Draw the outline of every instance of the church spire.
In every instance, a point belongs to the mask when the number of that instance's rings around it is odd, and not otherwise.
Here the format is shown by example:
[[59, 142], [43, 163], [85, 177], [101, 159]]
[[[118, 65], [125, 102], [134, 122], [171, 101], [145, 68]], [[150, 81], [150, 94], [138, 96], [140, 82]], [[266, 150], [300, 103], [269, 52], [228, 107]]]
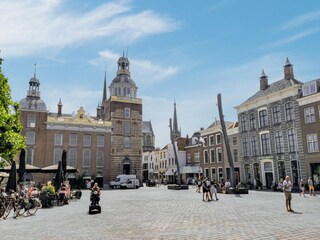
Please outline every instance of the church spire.
[[105, 71], [104, 82], [103, 93], [102, 102], [102, 106], [107, 100], [107, 94], [106, 79], [106, 69]]
[[173, 131], [174, 139], [176, 139], [176, 138], [181, 136], [181, 132], [178, 129], [177, 113], [176, 110], [176, 103], [174, 99], [174, 110], [173, 125]]

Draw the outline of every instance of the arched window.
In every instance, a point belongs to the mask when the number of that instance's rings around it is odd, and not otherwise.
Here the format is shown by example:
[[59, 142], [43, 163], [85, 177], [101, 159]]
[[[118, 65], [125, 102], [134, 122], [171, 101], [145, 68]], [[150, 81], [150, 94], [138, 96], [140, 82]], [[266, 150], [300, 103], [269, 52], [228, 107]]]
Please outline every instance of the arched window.
[[118, 94], [117, 87], [115, 87], [115, 96], [119, 95]]

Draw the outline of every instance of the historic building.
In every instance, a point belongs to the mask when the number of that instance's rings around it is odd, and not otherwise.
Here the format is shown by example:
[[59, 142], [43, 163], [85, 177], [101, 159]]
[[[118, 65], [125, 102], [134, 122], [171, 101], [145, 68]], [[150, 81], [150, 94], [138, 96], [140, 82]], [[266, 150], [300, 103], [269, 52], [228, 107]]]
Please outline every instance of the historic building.
[[303, 145], [305, 156], [306, 171], [307, 177], [312, 177], [317, 189], [320, 189], [320, 156], [318, 138], [320, 134], [320, 78], [315, 80], [311, 81], [304, 84], [302, 90], [302, 98], [298, 99], [299, 109], [300, 114]]
[[[142, 99], [137, 97], [137, 85], [131, 77], [130, 70], [130, 63], [127, 57], [121, 56], [117, 62], [118, 64], [117, 76], [112, 81], [109, 87], [110, 91], [110, 96], [108, 100], [103, 100], [103, 106], [101, 109], [101, 117], [106, 121], [110, 121], [112, 126], [111, 148], [110, 167], [110, 173], [111, 179], [120, 174], [136, 174], [139, 179], [141, 179], [142, 143], [143, 145], [142, 130]], [[104, 94], [106, 91], [104, 88]]]
[[[201, 130], [200, 132], [202, 143], [202, 157], [200, 164], [203, 169], [203, 173], [204, 177], [207, 177], [220, 183], [230, 179], [231, 175], [230, 168], [228, 161], [226, 149], [225, 145], [220, 121], [215, 121], [206, 129]], [[238, 144], [238, 139], [237, 122], [226, 122], [227, 134], [229, 138], [230, 145], [231, 151], [233, 155], [233, 160], [235, 163], [234, 167], [236, 183], [240, 182], [240, 169], [239, 162], [237, 158]]]
[[[23, 133], [26, 137], [26, 159], [28, 163], [42, 168], [51, 165], [57, 164], [61, 159], [63, 150], [67, 150], [67, 164], [80, 170], [78, 174], [84, 180], [94, 179], [101, 185], [113, 179], [120, 174], [136, 174], [141, 180], [141, 171], [142, 149], [143, 140], [142, 135], [142, 99], [137, 97], [137, 87], [135, 83], [131, 78], [129, 69], [130, 63], [128, 59], [124, 56], [119, 58], [117, 74], [110, 85], [110, 97], [107, 98], [106, 76], [105, 74], [102, 101], [97, 108], [97, 117], [90, 117], [82, 107], [76, 112], [69, 114], [63, 113], [62, 109], [63, 105], [60, 99], [57, 108], [57, 112], [49, 112], [44, 101], [40, 97], [40, 82], [36, 77], [36, 72], [29, 82], [29, 89], [26, 97], [20, 101], [21, 122], [23, 126]], [[51, 179], [53, 175], [49, 176], [45, 174], [39, 174], [33, 179], [33, 175], [27, 176], [28, 179], [43, 182]], [[153, 146], [154, 142], [154, 136], [151, 126], [151, 132], [149, 132], [145, 139], [152, 139], [147, 144], [149, 148]], [[69, 174], [69, 178], [75, 178], [75, 174]]]
[[286, 175], [291, 176], [295, 186], [297, 186], [300, 178], [305, 178], [306, 174], [302, 136], [300, 124], [301, 122], [299, 112], [298, 99], [301, 93], [302, 83], [295, 78], [292, 64], [287, 60], [284, 67], [284, 78], [269, 85], [267, 77], [263, 70], [260, 79], [260, 90], [247, 100], [236, 107], [238, 116], [241, 152], [241, 174], [243, 179], [249, 184], [255, 185], [257, 187], [270, 188], [274, 182], [283, 181]]

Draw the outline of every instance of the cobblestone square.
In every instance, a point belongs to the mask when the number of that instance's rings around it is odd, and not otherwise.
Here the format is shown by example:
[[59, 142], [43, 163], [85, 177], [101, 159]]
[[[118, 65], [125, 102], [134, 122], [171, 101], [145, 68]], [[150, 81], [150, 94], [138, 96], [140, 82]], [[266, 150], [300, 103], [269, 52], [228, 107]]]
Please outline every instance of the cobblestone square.
[[0, 219], [1, 240], [8, 239], [22, 240], [37, 239], [54, 240], [89, 239], [192, 239], [319, 239], [320, 233], [319, 219], [320, 213], [320, 197], [311, 197], [307, 194], [305, 198], [293, 193], [292, 207], [296, 213], [289, 213], [285, 211], [283, 192], [262, 192], [252, 191], [247, 195], [234, 196], [234, 195], [218, 194], [219, 201], [207, 202], [202, 202], [202, 194], [196, 193], [196, 189], [191, 187], [187, 190], [167, 190], [166, 185], [159, 188], [145, 187], [135, 190], [103, 190], [101, 198], [102, 214], [88, 215], [89, 197], [89, 190], [84, 190], [82, 199], [69, 205], [47, 209], [39, 209], [35, 216], [13, 219], [11, 214], [7, 220]]

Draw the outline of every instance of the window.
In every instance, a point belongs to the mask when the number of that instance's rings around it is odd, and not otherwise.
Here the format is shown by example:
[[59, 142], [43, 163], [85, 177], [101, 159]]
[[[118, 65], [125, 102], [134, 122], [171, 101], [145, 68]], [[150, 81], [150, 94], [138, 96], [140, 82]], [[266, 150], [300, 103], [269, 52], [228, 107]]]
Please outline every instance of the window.
[[91, 146], [91, 135], [84, 135], [83, 138], [83, 146]]
[[209, 145], [208, 144], [207, 137], [204, 137], [203, 140], [204, 140], [203, 144], [205, 147]]
[[306, 108], [305, 107], [304, 112], [305, 123], [311, 123], [315, 122], [315, 111], [314, 107], [308, 107], [310, 108]]
[[123, 123], [124, 127], [124, 135], [128, 135], [126, 136], [130, 135], [131, 131], [130, 126], [130, 122], [125, 122]]
[[242, 132], [247, 130], [246, 125], [246, 116], [242, 116], [240, 120], [241, 132], [242, 130]]
[[34, 153], [34, 149], [32, 148], [27, 148], [26, 151], [26, 164], [28, 164], [33, 165]]
[[91, 151], [90, 149], [84, 149], [83, 152], [83, 167], [90, 167]]
[[278, 167], [279, 180], [280, 182], [284, 181], [286, 174], [285, 169], [285, 165], [284, 161], [280, 161], [277, 163]]
[[289, 102], [285, 104], [286, 119], [287, 121], [291, 121], [294, 120], [294, 112], [293, 103], [291, 102]]
[[114, 132], [120, 134], [122, 133], [122, 125], [121, 121], [117, 121], [115, 125], [115, 127]]
[[209, 170], [210, 169], [206, 168], [204, 170], [205, 175], [204, 173], [205, 177], [209, 177]]
[[250, 123], [250, 129], [252, 130], [256, 129], [256, 123], [255, 118], [253, 113], [251, 114], [250, 115], [250, 121], [249, 119]]
[[277, 124], [281, 123], [281, 117], [280, 106], [274, 106], [272, 109], [273, 120], [273, 124]]
[[237, 137], [233, 137], [233, 146], [237, 145]]
[[210, 146], [214, 145], [214, 136], [213, 135], [209, 137], [209, 142]]
[[33, 131], [30, 131], [26, 132], [26, 144], [29, 145], [34, 145], [35, 143], [35, 132]]
[[247, 138], [244, 138], [242, 142], [242, 146], [243, 154], [244, 157], [248, 157], [249, 155], [249, 146]]
[[116, 86], [115, 88], [115, 96], [117, 96], [118, 95], [117, 88]]
[[259, 118], [260, 128], [266, 127], [268, 126], [267, 111], [268, 110], [263, 110], [259, 111]]
[[303, 96], [307, 96], [313, 94], [317, 92], [317, 85], [316, 81], [306, 84], [304, 84], [302, 89], [303, 95]]
[[104, 147], [104, 140], [105, 140], [103, 135], [98, 135], [97, 138], [97, 147]]
[[210, 149], [210, 162], [213, 163], [215, 162], [215, 150], [214, 149]]
[[192, 162], [191, 155], [189, 152], [187, 155], [187, 163], [191, 164], [190, 163]]
[[269, 133], [263, 133], [265, 134], [261, 134], [261, 141], [262, 155], [269, 155], [271, 154], [270, 147]]
[[69, 134], [69, 146], [77, 146], [77, 134]]
[[204, 152], [204, 162], [205, 164], [209, 163], [209, 159], [208, 152], [206, 149]]
[[238, 149], [233, 149], [233, 160], [234, 162], [238, 162]]
[[275, 131], [275, 149], [277, 154], [284, 153], [284, 143], [283, 136], [281, 131], [277, 131], [276, 133]]
[[146, 138], [146, 146], [152, 146], [153, 145], [151, 140], [151, 136], [149, 135], [147, 135]]
[[130, 148], [131, 146], [131, 141], [130, 137], [124, 137], [124, 148]]
[[222, 149], [220, 148], [218, 148], [216, 149], [217, 153], [217, 162], [222, 162]]
[[198, 152], [196, 153], [194, 153], [194, 161], [196, 162], [200, 162], [200, 153]]
[[289, 152], [296, 152], [296, 134], [295, 129], [291, 128], [293, 129], [288, 129], [288, 138]]
[[223, 170], [220, 166], [218, 169], [218, 179], [220, 183], [223, 178]]
[[96, 161], [96, 167], [103, 167], [104, 157], [104, 152], [102, 150], [98, 150], [97, 152]]
[[250, 182], [251, 180], [250, 169], [250, 165], [248, 164], [244, 164], [244, 171], [246, 182]]
[[264, 170], [265, 172], [269, 172], [273, 171], [272, 164], [271, 162], [265, 162], [264, 165]]
[[77, 164], [77, 150], [75, 149], [69, 149], [69, 153], [68, 164], [69, 165], [76, 168]]
[[63, 134], [59, 133], [55, 133], [55, 137], [54, 144], [56, 146], [62, 146], [63, 140]]
[[121, 89], [122, 88], [118, 87], [118, 96], [121, 96]]
[[63, 152], [62, 148], [55, 148], [54, 151], [54, 155], [53, 164], [58, 164], [59, 162], [60, 160], [61, 162], [62, 156], [62, 150]]
[[307, 142], [308, 152], [310, 153], [315, 152], [319, 152], [318, 140], [317, 139], [317, 134], [311, 134], [307, 135]]
[[124, 110], [125, 114], [125, 118], [130, 118], [130, 108], [125, 108]]
[[258, 143], [257, 138], [256, 136], [252, 136], [251, 139], [252, 155], [254, 156], [258, 156]]
[[211, 180], [216, 181], [216, 169], [215, 168], [211, 168]]
[[27, 117], [27, 127], [34, 128], [35, 126], [36, 120], [36, 116], [33, 114], [28, 114]]
[[216, 144], [221, 144], [221, 134], [217, 134], [216, 137]]

